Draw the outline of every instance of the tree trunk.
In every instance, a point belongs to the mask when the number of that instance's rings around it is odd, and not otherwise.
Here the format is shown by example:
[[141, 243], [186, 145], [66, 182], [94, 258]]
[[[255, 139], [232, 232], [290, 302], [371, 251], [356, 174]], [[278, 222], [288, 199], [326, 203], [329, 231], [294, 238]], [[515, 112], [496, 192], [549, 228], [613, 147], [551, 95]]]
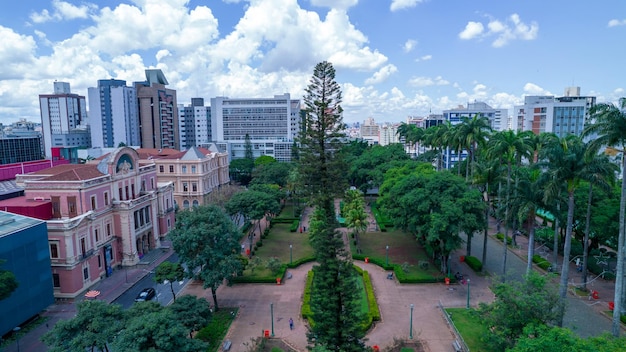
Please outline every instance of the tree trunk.
[[532, 269], [532, 265], [533, 261], [535, 241], [535, 228], [534, 224], [536, 213], [535, 209], [533, 208], [530, 213], [529, 220], [529, 226], [528, 249], [528, 261], [527, 266], [526, 275], [530, 275]]
[[624, 309], [623, 299], [624, 269], [624, 265], [625, 223], [626, 201], [626, 158], [625, 151], [622, 149], [622, 180], [619, 219], [619, 227], [616, 272], [616, 277], [614, 297], [614, 307], [612, 325], [612, 333], [615, 337], [619, 337], [620, 333], [621, 325], [620, 317]]
[[[573, 190], [568, 193], [568, 210], [566, 228], [566, 236], [564, 242], [564, 249], [559, 291], [561, 299], [560, 310], [564, 313], [566, 296], [567, 295], [569, 268], [569, 260], [571, 245], [571, 240], [573, 229], [574, 207], [575, 207], [574, 194]], [[563, 327], [563, 314], [561, 314], [559, 318], [558, 326]]]
[[[553, 243], [553, 263], [552, 267], [556, 270], [557, 270], [558, 263], [558, 259], [559, 231], [559, 227], [560, 227], [558, 214], [555, 214], [555, 229]], [[557, 213], [561, 212], [560, 211], [560, 201], [557, 201]]]
[[483, 265], [482, 270], [484, 271], [486, 259], [487, 251], [488, 234], [489, 226], [489, 210], [488, 185], [487, 187], [487, 206], [485, 210], [485, 222], [484, 233], [483, 242], [482, 261]]
[[212, 288], [211, 286], [211, 291], [214, 303], [214, 311], [217, 312], [218, 310], [218, 306], [217, 297], [216, 293], [217, 287], [213, 286]]
[[593, 192], [593, 187], [590, 182], [589, 187], [588, 200], [586, 216], [586, 220], [584, 236], [583, 251], [582, 276], [582, 289], [586, 291], [587, 289], [586, 284], [587, 286], [587, 268], [588, 262], [589, 242], [590, 222], [591, 212], [591, 208]]
[[504, 241], [503, 264], [502, 269], [502, 282], [506, 282], [506, 269], [507, 255], [508, 249], [507, 245], [509, 229], [508, 219], [509, 215], [510, 190], [511, 164], [509, 161], [508, 165], [507, 176], [507, 190], [505, 208], [505, 217], [504, 222], [505, 226]]
[[170, 287], [173, 297], [174, 303], [176, 299], [176, 297], [175, 292], [173, 288], [173, 283], [174, 282], [170, 281]]

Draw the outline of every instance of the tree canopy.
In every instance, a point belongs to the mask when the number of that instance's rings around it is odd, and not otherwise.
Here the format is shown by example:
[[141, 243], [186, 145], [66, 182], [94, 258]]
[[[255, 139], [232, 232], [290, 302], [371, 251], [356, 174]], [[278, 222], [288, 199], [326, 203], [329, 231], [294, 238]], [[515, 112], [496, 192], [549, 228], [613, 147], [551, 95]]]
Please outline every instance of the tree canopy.
[[223, 210], [217, 206], [209, 205], [178, 212], [176, 225], [170, 234], [175, 251], [179, 254], [182, 263], [186, 264], [188, 269], [187, 275], [196, 279], [203, 280], [203, 288], [211, 288], [215, 309], [218, 309], [216, 290], [226, 280], [230, 285], [230, 279], [242, 272], [242, 264], [239, 258], [240, 248], [239, 240], [240, 232]]

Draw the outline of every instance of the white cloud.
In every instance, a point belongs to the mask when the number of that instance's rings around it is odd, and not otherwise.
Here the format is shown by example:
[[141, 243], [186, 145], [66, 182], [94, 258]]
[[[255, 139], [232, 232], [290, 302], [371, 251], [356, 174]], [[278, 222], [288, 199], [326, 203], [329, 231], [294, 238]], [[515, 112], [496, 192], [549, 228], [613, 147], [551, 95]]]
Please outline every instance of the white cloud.
[[409, 84], [413, 86], [420, 87], [424, 87], [437, 85], [439, 86], [448, 85], [449, 83], [448, 81], [444, 79], [440, 76], [438, 76], [434, 78], [426, 77], [414, 77], [409, 80]]
[[459, 34], [459, 38], [465, 40], [473, 39], [474, 38], [482, 34], [484, 30], [484, 27], [482, 23], [478, 22], [469, 21], [466, 26], [464, 30], [460, 33]]
[[608, 27], [612, 27], [626, 25], [626, 19], [621, 20], [615, 19], [611, 19], [608, 23]]
[[417, 6], [417, 4], [422, 2], [424, 0], [392, 0], [392, 2], [390, 6], [390, 9], [392, 12], [400, 10], [407, 8], [411, 8]]
[[523, 89], [526, 94], [531, 95], [553, 95], [547, 90], [546, 90], [538, 85], [529, 82], [524, 85]]
[[427, 61], [432, 59], [432, 55], [424, 55], [416, 59], [416, 62], [423, 61]]
[[36, 49], [36, 45], [35, 41], [32, 37], [16, 33], [12, 29], [4, 27], [0, 25], [0, 36], [3, 40], [0, 40], [0, 62], [4, 64], [0, 64], [0, 82], [21, 77], [36, 60], [34, 55]]
[[403, 49], [405, 53], [411, 52], [417, 45], [417, 41], [412, 39], [410, 39], [405, 42]]
[[57, 21], [77, 19], [85, 19], [98, 7], [94, 4], [86, 3], [80, 6], [76, 6], [68, 2], [57, 0], [53, 0], [52, 3], [54, 10], [51, 14], [46, 8], [39, 13], [33, 13], [29, 16], [34, 23], [42, 23], [50, 21]]
[[311, 4], [315, 6], [332, 8], [336, 9], [340, 9], [344, 10], [354, 6], [358, 4], [358, 0], [311, 0]]
[[397, 68], [396, 66], [392, 64], [388, 64], [380, 69], [380, 70], [374, 73], [372, 77], [368, 78], [365, 82], [366, 85], [370, 85], [377, 84], [383, 82], [389, 77], [393, 74], [397, 72]]
[[487, 23], [487, 32], [484, 31], [484, 25], [480, 22], [469, 21], [464, 30], [459, 34], [459, 38], [466, 40], [477, 38], [483, 38], [495, 36], [495, 40], [492, 42], [492, 46], [498, 48], [503, 47], [513, 40], [533, 40], [537, 38], [539, 27], [537, 23], [533, 21], [529, 24], [522, 22], [518, 14], [514, 13], [504, 21], [493, 19]]

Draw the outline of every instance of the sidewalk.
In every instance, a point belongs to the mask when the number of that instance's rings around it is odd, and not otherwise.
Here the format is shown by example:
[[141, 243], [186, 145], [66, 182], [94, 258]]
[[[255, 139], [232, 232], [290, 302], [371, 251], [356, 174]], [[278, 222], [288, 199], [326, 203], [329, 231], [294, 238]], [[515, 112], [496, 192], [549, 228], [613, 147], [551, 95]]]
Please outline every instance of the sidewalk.
[[[59, 321], [73, 318], [76, 313], [76, 304], [84, 300], [84, 294], [89, 290], [95, 290], [101, 292], [97, 299], [111, 303], [144, 277], [157, 266], [168, 258], [173, 254], [172, 246], [170, 241], [165, 240], [161, 242], [164, 249], [154, 249], [143, 258], [138, 265], [124, 269], [114, 270], [111, 276], [104, 278], [72, 300], [60, 300], [46, 309], [41, 315], [49, 320], [24, 334], [20, 334], [19, 339], [19, 352], [39, 352], [47, 350], [47, 346], [40, 341], [41, 337]], [[17, 352], [17, 343], [15, 342], [5, 347], [3, 351], [8, 352]]]

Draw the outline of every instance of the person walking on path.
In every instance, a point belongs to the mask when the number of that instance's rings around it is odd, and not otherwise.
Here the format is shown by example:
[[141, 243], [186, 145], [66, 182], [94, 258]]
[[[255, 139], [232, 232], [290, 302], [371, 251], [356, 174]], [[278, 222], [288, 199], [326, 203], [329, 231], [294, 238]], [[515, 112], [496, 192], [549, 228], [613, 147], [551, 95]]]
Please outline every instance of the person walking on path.
[[289, 319], [289, 324], [290, 330], [293, 330], [294, 326], [294, 322], [292, 318]]

